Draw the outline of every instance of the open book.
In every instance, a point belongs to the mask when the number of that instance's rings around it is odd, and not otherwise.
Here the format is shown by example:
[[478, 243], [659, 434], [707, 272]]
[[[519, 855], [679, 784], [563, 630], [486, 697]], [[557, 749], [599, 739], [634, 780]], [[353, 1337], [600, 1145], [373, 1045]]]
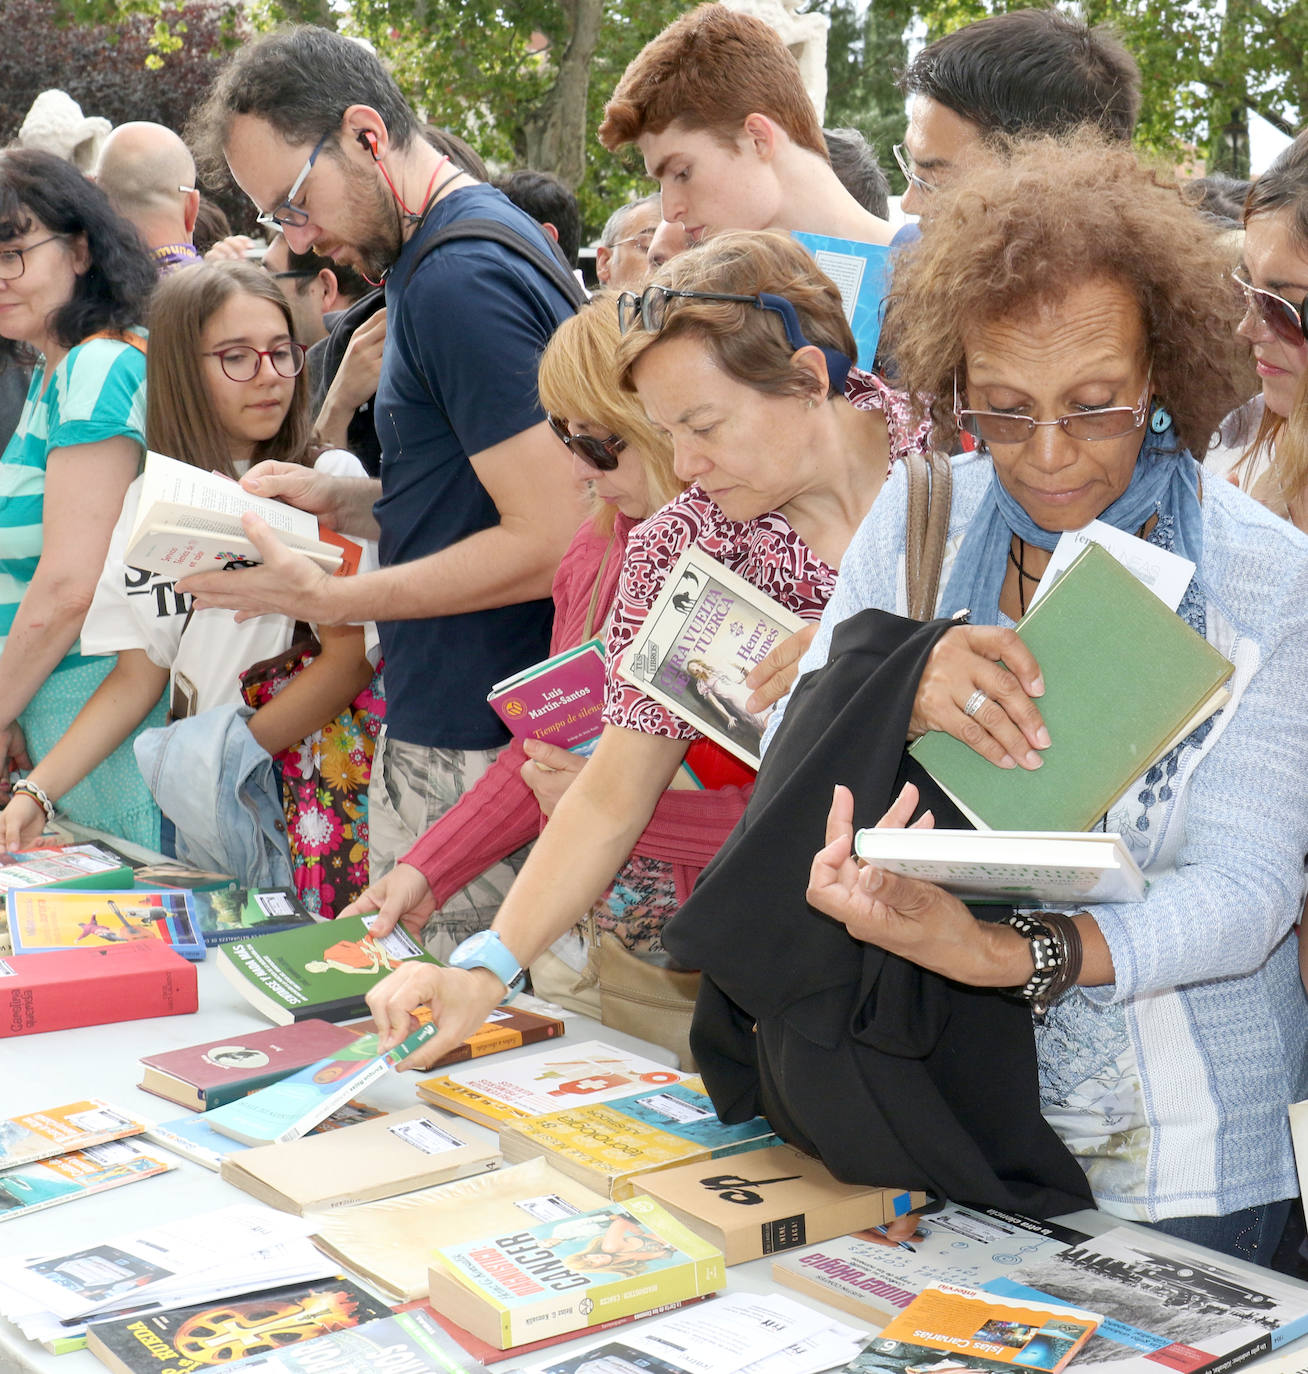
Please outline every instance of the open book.
[[304, 554], [331, 573], [356, 571], [361, 551], [356, 543], [319, 524], [315, 516], [279, 501], [253, 496], [226, 476], [200, 469], [151, 451], [146, 460], [137, 518], [123, 555], [126, 565], [173, 577], [259, 563], [262, 557], [243, 529], [241, 516], [250, 510], [265, 520], [288, 548]]

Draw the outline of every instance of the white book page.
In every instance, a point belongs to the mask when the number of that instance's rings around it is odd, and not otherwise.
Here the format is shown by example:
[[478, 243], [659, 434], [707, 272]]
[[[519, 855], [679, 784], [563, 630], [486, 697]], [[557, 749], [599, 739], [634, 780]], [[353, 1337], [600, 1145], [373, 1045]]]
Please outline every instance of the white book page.
[[254, 511], [277, 529], [316, 539], [318, 532], [317, 518], [284, 503], [251, 495], [236, 482], [217, 473], [207, 472], [161, 454], [150, 452], [147, 456], [137, 529], [159, 521], [152, 508], [158, 504], [182, 507], [195, 507], [204, 512], [232, 517], [238, 521], [245, 511]]
[[1146, 541], [1096, 519], [1081, 530], [1064, 532], [1054, 550], [1047, 568], [1028, 606], [1028, 612], [1049, 589], [1089, 541], [1098, 544], [1160, 598], [1172, 611], [1176, 611], [1195, 571], [1193, 562], [1150, 544]]

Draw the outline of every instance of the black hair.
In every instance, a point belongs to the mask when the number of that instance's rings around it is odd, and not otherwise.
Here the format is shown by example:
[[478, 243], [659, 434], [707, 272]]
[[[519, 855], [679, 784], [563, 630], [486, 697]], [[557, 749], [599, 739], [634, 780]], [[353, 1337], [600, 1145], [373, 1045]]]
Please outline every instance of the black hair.
[[[157, 276], [155, 265], [133, 225], [116, 213], [105, 193], [80, 173], [73, 165], [49, 153], [24, 149], [10, 149], [0, 152], [0, 244], [28, 233], [37, 222], [56, 235], [84, 235], [90, 266], [76, 278], [71, 297], [52, 314], [51, 328], [55, 341], [69, 349], [91, 335], [105, 330], [118, 331], [142, 322]], [[25, 357], [28, 349], [17, 341], [0, 339], [0, 365]]]
[[1139, 66], [1113, 30], [1104, 24], [1093, 27], [1054, 9], [1024, 9], [991, 16], [954, 31], [925, 47], [904, 71], [899, 83], [905, 95], [924, 95], [979, 126], [984, 135], [1061, 134], [1082, 125], [1093, 125], [1109, 137], [1129, 142], [1140, 107]]
[[523, 169], [510, 172], [494, 180], [492, 184], [501, 191], [516, 205], [539, 223], [552, 223], [557, 231], [559, 245], [570, 266], [577, 267], [581, 230], [579, 206], [575, 195], [556, 175], [541, 171]]
[[889, 183], [873, 149], [863, 135], [855, 128], [823, 129], [824, 137], [832, 169], [847, 191], [870, 213], [884, 220], [888, 214]]
[[304, 277], [316, 276], [323, 269], [331, 271], [336, 279], [337, 289], [352, 302], [375, 288], [350, 267], [311, 251], [296, 253], [287, 242], [287, 253], [288, 271]]
[[360, 104], [375, 109], [384, 122], [391, 141], [399, 148], [407, 147], [420, 128], [401, 92], [376, 55], [360, 44], [319, 26], [301, 25], [280, 29], [240, 49], [225, 65], [187, 123], [187, 138], [206, 177], [226, 177], [223, 149], [234, 115], [253, 115], [265, 121], [290, 144], [315, 144], [325, 135], [335, 131], [348, 107]]

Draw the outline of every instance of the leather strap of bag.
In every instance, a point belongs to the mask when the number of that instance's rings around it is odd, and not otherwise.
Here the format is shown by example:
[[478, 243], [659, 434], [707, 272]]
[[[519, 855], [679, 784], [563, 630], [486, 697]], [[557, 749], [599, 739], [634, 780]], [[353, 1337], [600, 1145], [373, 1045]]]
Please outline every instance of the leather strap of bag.
[[909, 617], [923, 622], [934, 616], [947, 537], [952, 493], [952, 470], [948, 456], [934, 451], [927, 456], [912, 453], [905, 458], [908, 480], [906, 532], [906, 585]]

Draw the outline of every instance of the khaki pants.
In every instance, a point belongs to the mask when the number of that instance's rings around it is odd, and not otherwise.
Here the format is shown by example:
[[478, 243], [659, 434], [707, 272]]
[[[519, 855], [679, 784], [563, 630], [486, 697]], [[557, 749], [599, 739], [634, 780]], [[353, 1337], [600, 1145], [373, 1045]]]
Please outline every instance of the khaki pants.
[[[468, 751], [427, 747], [389, 739], [384, 726], [377, 742], [369, 790], [369, 874], [375, 883], [397, 864], [424, 832], [480, 780], [500, 750]], [[488, 928], [531, 847], [527, 845], [495, 864], [455, 894], [428, 921], [422, 936], [427, 949], [436, 957], [445, 958], [459, 942], [478, 931]]]

